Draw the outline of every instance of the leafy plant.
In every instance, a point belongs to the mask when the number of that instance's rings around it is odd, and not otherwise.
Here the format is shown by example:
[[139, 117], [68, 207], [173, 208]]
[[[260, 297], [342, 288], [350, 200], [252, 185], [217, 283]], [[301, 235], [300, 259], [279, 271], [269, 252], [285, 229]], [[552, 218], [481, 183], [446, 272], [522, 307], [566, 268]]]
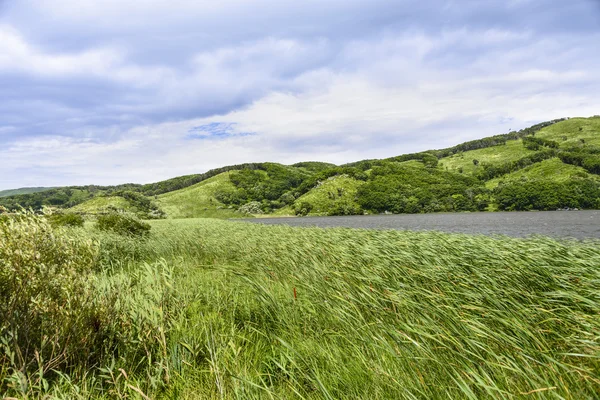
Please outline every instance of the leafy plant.
[[72, 213], [54, 213], [46, 216], [51, 225], [55, 227], [61, 226], [72, 227], [82, 227], [85, 221], [82, 215]]
[[98, 216], [96, 224], [96, 228], [102, 231], [111, 231], [118, 234], [143, 237], [148, 235], [151, 229], [151, 226], [135, 217], [136, 216], [120, 213], [109, 213], [109, 214]]
[[55, 233], [45, 217], [26, 211], [18, 213], [0, 225], [0, 323], [0, 371], [4, 367], [13, 372], [27, 373], [36, 370], [43, 376], [51, 370], [68, 366], [88, 359], [97, 343], [91, 321], [94, 317], [94, 311], [89, 308], [89, 287], [88, 276], [95, 269], [98, 246], [91, 241], [76, 237], [68, 237]]

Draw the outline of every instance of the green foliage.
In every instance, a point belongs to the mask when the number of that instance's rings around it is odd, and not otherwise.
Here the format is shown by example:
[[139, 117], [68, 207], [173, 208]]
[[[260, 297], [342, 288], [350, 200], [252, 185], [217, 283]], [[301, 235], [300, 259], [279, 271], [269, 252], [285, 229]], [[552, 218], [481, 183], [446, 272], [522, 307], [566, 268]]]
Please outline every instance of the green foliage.
[[[210, 265], [210, 268], [182, 268], [178, 286], [189, 300], [186, 325], [179, 331], [172, 352], [181, 358], [180, 380], [169, 393], [182, 398], [432, 398], [497, 398], [501, 392], [519, 397], [541, 388], [550, 388], [537, 397], [594, 398], [598, 389], [595, 372], [600, 365], [596, 355], [600, 330], [598, 292], [600, 252], [597, 243], [563, 242], [540, 238], [526, 240], [462, 235], [341, 229], [306, 229], [247, 225], [216, 221], [158, 221], [155, 226], [171, 239], [162, 251], [169, 252], [169, 246], [186, 249], [191, 265]], [[190, 255], [198, 248], [199, 259]]]
[[561, 152], [558, 156], [564, 163], [582, 167], [591, 173], [600, 174], [600, 154], [592, 150], [581, 150], [575, 151]]
[[542, 147], [546, 147], [555, 149], [559, 148], [559, 144], [555, 141], [539, 138], [533, 136], [523, 137], [523, 144], [526, 149], [537, 151], [541, 149]]
[[357, 201], [357, 190], [364, 182], [345, 174], [330, 177], [321, 182], [318, 182], [313, 189], [298, 198], [294, 204], [294, 211], [296, 215], [305, 215], [309, 214], [318, 215], [349, 215], [362, 214], [363, 212]]
[[238, 189], [229, 181], [229, 175], [233, 172], [225, 172], [190, 187], [161, 195], [155, 200], [161, 209], [165, 211], [169, 218], [189, 218], [196, 217], [219, 218], [233, 218], [242, 216], [236, 210], [232, 204], [243, 204], [243, 202], [229, 202], [230, 196], [234, 196]]
[[531, 165], [505, 175], [502, 175], [492, 180], [486, 181], [486, 187], [492, 189], [501, 184], [510, 183], [519, 183], [533, 181], [541, 181], [561, 183], [572, 180], [587, 179], [596, 179], [600, 178], [588, 173], [583, 168], [563, 163], [557, 156]]
[[287, 192], [300, 185], [311, 174], [298, 168], [284, 166], [279, 164], [269, 163], [263, 163], [258, 170], [244, 170], [233, 172], [230, 176], [230, 180], [238, 190], [235, 197], [230, 198], [233, 201], [245, 202], [252, 201], [264, 201], [262, 200], [274, 201], [278, 199]]
[[[81, 392], [98, 389], [92, 397], [128, 398], [153, 389], [157, 394], [169, 377], [169, 361], [166, 356], [172, 320], [176, 320], [180, 306], [173, 300], [172, 267], [161, 260], [127, 271], [110, 268], [125, 263], [131, 247], [125, 252], [107, 251], [102, 243], [113, 238], [105, 234], [91, 238], [82, 230], [53, 230], [44, 216], [28, 212], [12, 213], [0, 227], [0, 314], [0, 396], [24, 398], [82, 398]], [[120, 237], [119, 242], [123, 250], [135, 240], [140, 245], [139, 239]]]
[[135, 216], [121, 213], [111, 213], [109, 214], [97, 216], [96, 228], [102, 231], [108, 231], [123, 235], [137, 236], [142, 237], [146, 236], [150, 233], [151, 225], [136, 218]]
[[[32, 216], [7, 219], [22, 224], [4, 231], [0, 224], [0, 266], [22, 265], [21, 276], [34, 281], [29, 310], [44, 311], [34, 328], [43, 330], [41, 340], [30, 342], [31, 369], [11, 365], [12, 337], [1, 331], [0, 396], [20, 398], [158, 398], [290, 398], [440, 398], [463, 399], [551, 395], [557, 398], [596, 398], [600, 328], [598, 291], [600, 252], [597, 242], [557, 241], [545, 238], [518, 239], [434, 233], [341, 229], [295, 228], [192, 219], [152, 221], [153, 235], [145, 239], [90, 230], [52, 230], [42, 216]], [[55, 363], [54, 350], [68, 347], [39, 346], [44, 340], [71, 345], [69, 362]], [[3, 299], [18, 296], [30, 289], [25, 284], [9, 289], [1, 279]], [[57, 297], [50, 291], [57, 274], [64, 279]], [[50, 265], [57, 265], [53, 273], [35, 277]], [[78, 271], [66, 279], [63, 266]]]
[[600, 135], [597, 134], [600, 132], [600, 117], [591, 117], [589, 118], [572, 118], [547, 127], [536, 133], [536, 137], [555, 141], [559, 143], [561, 148], [577, 147], [584, 146], [600, 146]]
[[411, 213], [449, 211], [464, 211], [477, 210], [481, 208], [481, 196], [477, 202], [474, 196], [487, 192], [475, 179], [436, 169], [425, 168], [419, 164], [388, 163], [373, 168], [369, 181], [358, 189], [358, 203], [365, 209], [375, 212], [390, 211], [396, 213]]
[[501, 210], [513, 211], [530, 210], [553, 210], [564, 207], [585, 209], [588, 208], [600, 208], [600, 185], [597, 181], [587, 180], [568, 181], [563, 183], [553, 182], [537, 181], [505, 184], [497, 187], [494, 192], [498, 207]]
[[[98, 248], [92, 241], [62, 236], [52, 229], [45, 217], [28, 212], [19, 212], [0, 225], [0, 319], [0, 371], [15, 377], [36, 371], [43, 375], [53, 369], [65, 368], [89, 359], [100, 338], [95, 335], [90, 321], [95, 317], [94, 310], [89, 307], [89, 287], [88, 276], [94, 268]], [[7, 383], [0, 381], [0, 389]]]
[[54, 227], [64, 226], [65, 227], [82, 227], [85, 221], [82, 215], [72, 213], [54, 213], [46, 216], [50, 224]]
[[477, 178], [484, 180], [488, 180], [525, 168], [529, 166], [557, 156], [556, 150], [552, 149], [548, 149], [527, 155], [517, 160], [499, 164], [491, 164], [483, 163], [482, 165], [483, 169], [479, 169], [476, 174]]
[[[540, 182], [541, 186], [564, 181], [565, 176], [586, 179], [589, 174], [600, 175], [600, 117], [555, 120], [541, 123], [522, 130], [466, 142], [449, 148], [402, 155], [382, 160], [364, 160], [340, 166], [316, 162], [299, 163], [289, 166], [273, 163], [252, 163], [229, 166], [212, 170], [203, 174], [189, 175], [147, 185], [92, 186], [55, 188], [41, 192], [0, 198], [0, 204], [17, 211], [21, 206], [38, 210], [45, 206], [62, 208], [71, 207], [73, 211], [97, 214], [109, 211], [121, 211], [133, 213], [144, 219], [194, 217], [232, 218], [242, 216], [237, 210], [245, 204], [259, 202], [262, 212], [279, 214], [302, 213], [308, 209], [300, 204], [304, 202], [312, 204], [309, 213], [324, 215], [359, 214], [366, 210], [373, 212], [391, 211], [401, 212], [471, 211], [495, 208], [495, 193], [488, 193], [485, 187], [494, 188], [500, 180], [512, 181], [516, 175], [528, 182]], [[320, 185], [335, 177], [348, 177], [352, 179], [350, 191], [342, 195], [333, 190], [324, 193]], [[541, 177], [539, 173], [545, 161], [558, 158], [565, 164], [560, 173]], [[389, 167], [402, 165], [407, 168], [404, 172]], [[360, 192], [354, 192], [360, 183], [366, 183]], [[462, 174], [468, 181], [459, 179]], [[505, 195], [501, 202], [508, 201]], [[585, 204], [596, 204], [591, 200]]]
[[307, 201], [303, 201], [299, 202], [295, 205], [294, 210], [295, 214], [299, 216], [305, 216], [309, 214], [312, 210], [313, 208], [313, 204]]
[[337, 167], [335, 166], [337, 165], [331, 163], [308, 161], [310, 162], [301, 162], [291, 165], [292, 167], [299, 168], [312, 172], [317, 172], [331, 168]]
[[263, 214], [262, 205], [259, 201], [253, 201], [246, 204], [245, 204], [238, 209], [238, 211], [244, 214]]

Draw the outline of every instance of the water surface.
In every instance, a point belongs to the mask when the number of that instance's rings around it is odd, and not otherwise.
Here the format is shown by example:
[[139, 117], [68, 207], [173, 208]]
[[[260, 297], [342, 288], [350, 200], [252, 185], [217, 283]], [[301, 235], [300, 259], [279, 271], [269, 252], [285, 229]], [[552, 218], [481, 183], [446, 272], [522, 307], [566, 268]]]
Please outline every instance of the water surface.
[[568, 237], [581, 239], [592, 238], [600, 238], [600, 210], [586, 210], [584, 211], [510, 212], [452, 213], [382, 215], [326, 217], [261, 218], [244, 220], [249, 222], [267, 224], [283, 224], [294, 226], [340, 227], [376, 229], [416, 230], [430, 230], [476, 234], [498, 234], [519, 237], [523, 237], [531, 235], [544, 235], [556, 237]]

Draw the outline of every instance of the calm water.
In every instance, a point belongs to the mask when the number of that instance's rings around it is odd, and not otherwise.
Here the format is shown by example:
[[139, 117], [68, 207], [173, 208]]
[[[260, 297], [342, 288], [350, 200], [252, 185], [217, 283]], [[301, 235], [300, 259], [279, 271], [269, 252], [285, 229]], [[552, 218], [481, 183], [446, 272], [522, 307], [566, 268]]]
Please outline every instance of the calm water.
[[581, 239], [592, 238], [600, 238], [600, 211], [550, 211], [546, 212], [516, 212], [417, 214], [327, 217], [277, 218], [262, 218], [244, 221], [266, 224], [284, 224], [294, 226], [340, 227], [379, 229], [418, 230], [431, 230], [477, 234], [499, 234], [520, 237], [532, 235], [544, 235], [558, 237], [569, 237]]

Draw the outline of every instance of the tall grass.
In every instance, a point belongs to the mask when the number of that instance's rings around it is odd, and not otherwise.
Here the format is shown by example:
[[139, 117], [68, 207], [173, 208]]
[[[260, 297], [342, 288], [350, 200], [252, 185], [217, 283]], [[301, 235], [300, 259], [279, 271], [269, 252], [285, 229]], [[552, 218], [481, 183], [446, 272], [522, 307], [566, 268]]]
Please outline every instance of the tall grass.
[[60, 398], [260, 398], [370, 398], [438, 399], [523, 398], [589, 399], [600, 396], [600, 247], [598, 242], [557, 241], [546, 238], [521, 239], [436, 233], [305, 228], [259, 225], [210, 220], [153, 220], [151, 237], [143, 240], [89, 231], [84, 234], [98, 245], [98, 270], [91, 276], [98, 304], [109, 307], [111, 318], [105, 320], [114, 344], [96, 365], [81, 365], [76, 373], [60, 370], [45, 392]]

